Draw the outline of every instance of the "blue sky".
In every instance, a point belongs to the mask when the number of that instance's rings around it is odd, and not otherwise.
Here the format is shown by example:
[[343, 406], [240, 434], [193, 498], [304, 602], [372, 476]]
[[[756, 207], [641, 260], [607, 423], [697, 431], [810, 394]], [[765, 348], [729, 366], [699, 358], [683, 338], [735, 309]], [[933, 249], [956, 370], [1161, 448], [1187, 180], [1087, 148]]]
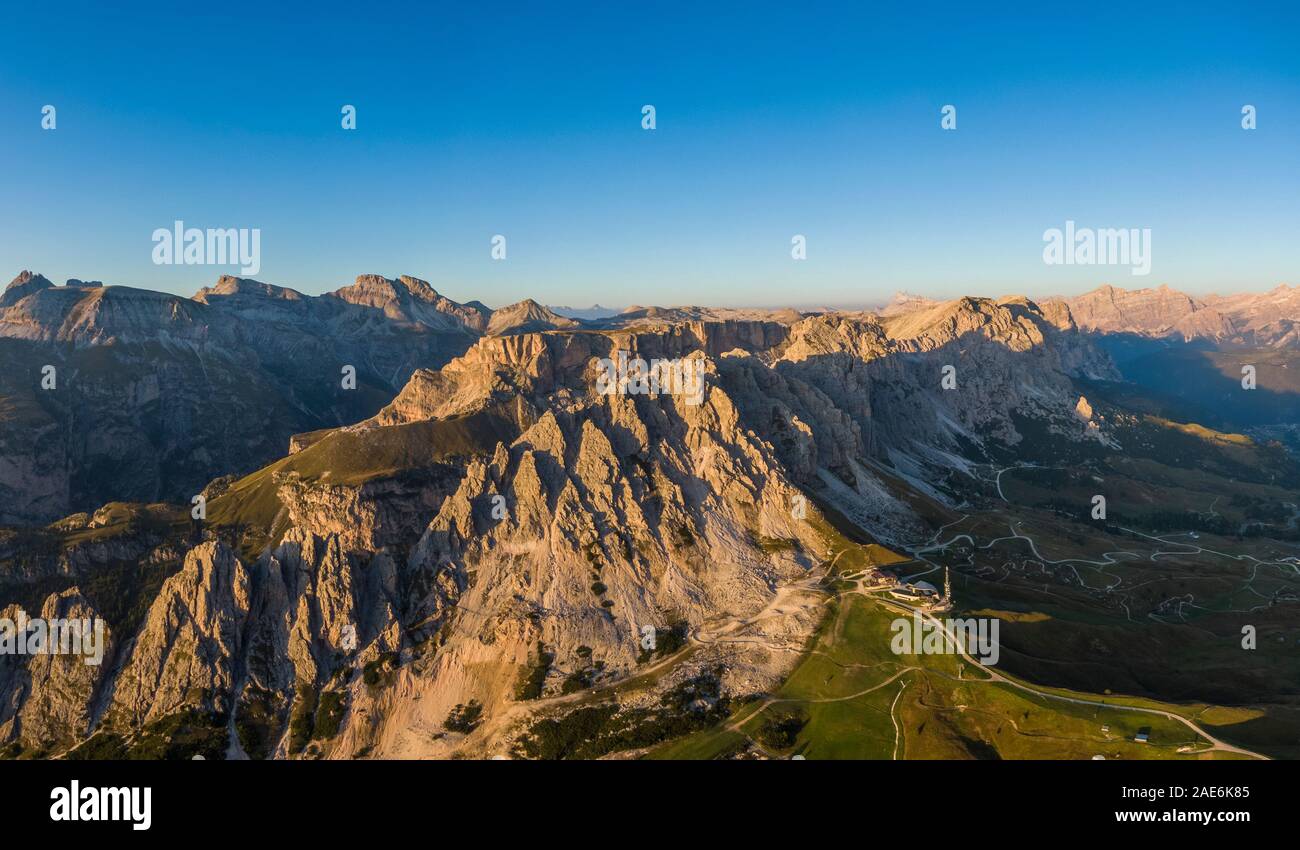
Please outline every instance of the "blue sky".
[[[263, 280], [318, 294], [368, 272], [418, 275], [452, 298], [499, 305], [530, 296], [550, 304], [873, 304], [902, 289], [932, 296], [1073, 293], [1102, 284], [1176, 287], [1199, 293], [1300, 284], [1300, 62], [1296, 53], [1300, 13], [1284, 4], [1178, 5], [1080, 4], [1059, 12], [1034, 3], [983, 13], [970, 4], [652, 4], [599, 4], [227, 4], [192, 14], [184, 6], [33, 3], [5, 10], [6, 46], [0, 64], [0, 276], [23, 269], [190, 294], [233, 268], [153, 265], [150, 233], [179, 219], [194, 227], [260, 227]], [[1135, 278], [1123, 267], [1046, 266], [1042, 232], [1069, 219], [1089, 227], [1150, 227], [1153, 273]], [[490, 259], [490, 238], [499, 232], [509, 240], [506, 261]], [[1258, 130], [1242, 131], [1240, 109], [1247, 102], [1258, 109]], [[944, 104], [958, 107], [957, 130], [939, 129]], [[790, 259], [792, 235], [807, 236], [808, 259]], [[358, 108], [356, 131], [339, 127], [343, 104]], [[57, 106], [57, 130], [40, 129], [44, 104]], [[641, 129], [642, 105], [656, 105], [657, 130]]]

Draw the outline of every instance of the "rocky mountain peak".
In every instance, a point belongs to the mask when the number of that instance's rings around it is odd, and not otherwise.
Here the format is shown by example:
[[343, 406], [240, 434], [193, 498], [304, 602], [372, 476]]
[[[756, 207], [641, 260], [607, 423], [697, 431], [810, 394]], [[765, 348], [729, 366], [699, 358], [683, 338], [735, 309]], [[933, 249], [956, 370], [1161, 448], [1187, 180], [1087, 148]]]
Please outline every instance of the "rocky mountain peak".
[[1215, 299], [1202, 300], [1165, 285], [1157, 287], [1129, 290], [1109, 285], [1104, 285], [1087, 293], [1065, 300], [1076, 322], [1083, 330], [1110, 333], [1132, 333], [1156, 336], [1180, 336], [1187, 340], [1195, 337], [1218, 338], [1231, 336], [1235, 332], [1233, 320], [1220, 308], [1230, 306], [1231, 299], [1221, 299], [1222, 303], [1215, 303]]
[[353, 303], [367, 302], [376, 305], [398, 298], [400, 294], [397, 282], [377, 274], [363, 274], [357, 276], [353, 284], [335, 291], [337, 295]]
[[526, 299], [517, 303], [500, 309], [493, 312], [487, 330], [490, 335], [497, 335], [579, 327], [581, 323], [576, 320], [561, 316], [532, 299]]
[[442, 330], [462, 329], [480, 333], [485, 330], [491, 312], [479, 305], [460, 304], [437, 293], [427, 281], [404, 274], [394, 280], [375, 274], [358, 275], [354, 284], [335, 291], [332, 296], [352, 304], [382, 310], [385, 316], [394, 320], [419, 323]]
[[401, 275], [394, 279], [390, 279], [378, 274], [363, 274], [357, 276], [352, 286], [339, 290], [340, 294], [345, 291], [353, 294], [367, 297], [373, 300], [389, 300], [413, 297], [426, 301], [435, 301], [441, 297], [428, 282], [410, 275]]
[[415, 295], [431, 300], [438, 299], [439, 295], [427, 281], [408, 275], [402, 275], [398, 277], [397, 282], [401, 284], [410, 292]]
[[51, 288], [55, 285], [42, 275], [24, 269], [8, 284], [0, 298], [0, 307], [8, 307], [27, 295], [40, 290]]
[[233, 296], [262, 297], [287, 300], [301, 300], [305, 296], [294, 290], [251, 279], [228, 275], [221, 275], [214, 287], [204, 287], [192, 299], [206, 304], [211, 296]]
[[41, 288], [53, 286], [51, 282], [41, 274], [32, 272], [28, 270], [23, 270], [7, 285], [6, 291], [20, 286], [24, 286], [35, 281], [37, 287]]

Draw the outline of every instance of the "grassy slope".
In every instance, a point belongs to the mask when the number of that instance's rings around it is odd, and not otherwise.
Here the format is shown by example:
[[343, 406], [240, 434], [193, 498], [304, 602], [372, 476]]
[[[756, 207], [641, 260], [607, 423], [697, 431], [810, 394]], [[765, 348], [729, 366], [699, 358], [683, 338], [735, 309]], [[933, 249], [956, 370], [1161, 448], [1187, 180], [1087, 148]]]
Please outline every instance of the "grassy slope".
[[[952, 655], [895, 656], [890, 649], [890, 622], [900, 614], [884, 603], [853, 594], [833, 601], [808, 654], [769, 702], [752, 703], [740, 709], [726, 724], [657, 748], [651, 758], [713, 758], [730, 752], [756, 734], [770, 716], [798, 712], [809, 719], [792, 748], [772, 755], [787, 756], [799, 752], [809, 758], [1089, 758], [1098, 754], [1111, 758], [1212, 758], [1177, 752], [1181, 746], [1200, 748], [1207, 744], [1181, 723], [1157, 716], [1075, 704], [1022, 692], [1006, 684], [987, 681], [980, 670]], [[841, 573], [853, 573], [870, 557], [867, 550], [836, 535], [832, 544]], [[1132, 740], [1140, 728], [1150, 730], [1150, 743], [1138, 744]], [[1064, 695], [1115, 702], [1119, 699], [1060, 691]], [[1142, 704], [1177, 713], [1178, 708], [1143, 700]], [[1205, 706], [1194, 706], [1188, 711], [1204, 711]]]

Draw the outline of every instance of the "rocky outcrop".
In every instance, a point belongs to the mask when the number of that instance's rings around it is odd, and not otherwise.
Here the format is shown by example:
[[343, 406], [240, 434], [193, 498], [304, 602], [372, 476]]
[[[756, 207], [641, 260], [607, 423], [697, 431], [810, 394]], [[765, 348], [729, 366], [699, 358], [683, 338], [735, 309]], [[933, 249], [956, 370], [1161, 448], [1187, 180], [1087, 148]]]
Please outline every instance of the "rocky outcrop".
[[[15, 624], [40, 619], [41, 629], [27, 628], [27, 654], [0, 654], [0, 741], [16, 742], [26, 753], [47, 754], [80, 742], [91, 730], [95, 695], [108, 675], [114, 636], [97, 612], [75, 587], [47, 597], [39, 612], [30, 616], [14, 604], [0, 610], [0, 618]], [[39, 650], [32, 649], [39, 630], [43, 642]]]
[[228, 708], [243, 644], [243, 632], [250, 606], [250, 577], [245, 567], [228, 547], [218, 542], [205, 542], [187, 553], [182, 569], [163, 584], [116, 680], [112, 696], [111, 716], [135, 728], [191, 706], [220, 711]]

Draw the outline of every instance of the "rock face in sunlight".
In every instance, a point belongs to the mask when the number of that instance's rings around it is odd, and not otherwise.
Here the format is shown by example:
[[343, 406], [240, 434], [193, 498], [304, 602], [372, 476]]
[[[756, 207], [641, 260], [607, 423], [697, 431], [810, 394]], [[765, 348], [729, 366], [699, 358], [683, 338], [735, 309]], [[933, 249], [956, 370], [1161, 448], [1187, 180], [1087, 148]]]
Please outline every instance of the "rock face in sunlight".
[[[105, 663], [88, 664], [84, 653], [33, 655], [25, 666], [12, 663], [11, 656], [0, 657], [0, 738], [37, 749], [51, 743], [71, 744], [81, 740], [93, 724], [95, 697], [108, 675]], [[23, 612], [18, 604], [0, 608], [0, 618], [15, 623], [30, 616], [41, 618], [48, 624], [57, 620], [88, 623], [102, 615], [74, 588], [48, 595], [39, 611]], [[105, 628], [98, 651], [105, 658], [112, 658], [113, 635]]]
[[1300, 287], [1281, 285], [1265, 293], [1243, 293], [1225, 296], [1213, 295], [1197, 298], [1164, 286], [1153, 289], [1127, 290], [1106, 285], [1085, 294], [1062, 300], [1083, 330], [1112, 334], [1126, 333], [1159, 338], [1170, 337], [1184, 341], [1199, 340], [1216, 344], [1245, 345], [1276, 348], [1295, 346], [1298, 331], [1295, 317], [1300, 315]]
[[236, 665], [243, 659], [242, 635], [250, 604], [250, 578], [247, 570], [227, 547], [218, 542], [204, 542], [188, 552], [180, 571], [166, 580], [157, 595], [117, 677], [110, 711], [120, 715], [122, 726], [137, 727], [168, 716], [190, 705], [206, 710], [220, 710], [232, 691]]

